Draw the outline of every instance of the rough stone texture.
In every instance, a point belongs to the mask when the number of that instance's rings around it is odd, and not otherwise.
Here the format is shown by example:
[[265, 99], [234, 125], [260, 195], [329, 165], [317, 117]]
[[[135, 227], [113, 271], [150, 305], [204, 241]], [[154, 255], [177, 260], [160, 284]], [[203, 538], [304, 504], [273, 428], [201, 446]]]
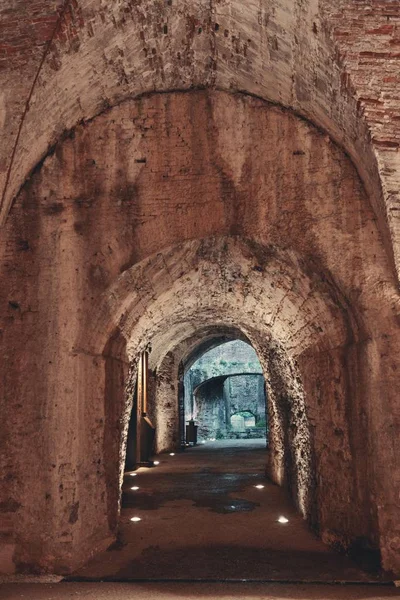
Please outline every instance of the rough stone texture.
[[156, 386], [155, 394], [149, 398], [149, 412], [153, 423], [156, 429], [156, 452], [162, 452], [170, 450], [174, 450], [180, 447], [180, 443], [178, 399], [178, 379], [179, 361], [174, 353], [170, 352], [166, 354], [162, 363], [158, 368], [156, 372]]
[[266, 400], [264, 390], [264, 380], [262, 376], [246, 375], [240, 375], [235, 377], [229, 377], [225, 382], [225, 392], [229, 400], [229, 412], [231, 416], [239, 412], [250, 412], [254, 417], [256, 423], [266, 420]]
[[[289, 488], [299, 509], [327, 541], [348, 547], [357, 543], [380, 548], [384, 566], [399, 571], [399, 502], [400, 480], [397, 447], [400, 421], [398, 397], [398, 287], [372, 207], [350, 158], [325, 134], [291, 112], [247, 96], [220, 92], [159, 93], [121, 104], [78, 128], [59, 144], [23, 188], [15, 202], [0, 240], [2, 357], [0, 373], [3, 388], [1, 469], [7, 474], [1, 492], [1, 532], [16, 545], [13, 560], [18, 570], [69, 572], [113, 535], [118, 514], [118, 489], [129, 409], [128, 366], [151, 343], [151, 368], [155, 373], [170, 352], [178, 369], [205, 337], [240, 331], [258, 353], [267, 384], [270, 409], [271, 461], [269, 468], [274, 479]], [[176, 389], [171, 390], [171, 410], [176, 410]]]
[[196, 391], [194, 401], [194, 413], [195, 419], [199, 426], [198, 431], [199, 440], [205, 440], [209, 438], [215, 438], [220, 433], [226, 434], [227, 424], [227, 417], [226, 402], [224, 392], [224, 379], [217, 377], [206, 382]]
[[207, 0], [140, 1], [124, 0], [108, 3], [101, 0], [36, 0], [28, 6], [21, 0], [5, 0], [0, 9], [2, 27], [0, 37], [1, 85], [0, 118], [3, 128], [3, 142], [0, 152], [0, 184], [3, 203], [1, 214], [3, 224], [13, 199], [30, 172], [68, 130], [126, 99], [143, 93], [207, 87], [247, 92], [294, 109], [327, 131], [350, 152], [370, 194], [388, 250], [399, 261], [399, 231], [397, 220], [399, 177], [399, 100], [397, 79], [399, 6], [396, 0], [339, 0], [333, 3], [329, 0]]

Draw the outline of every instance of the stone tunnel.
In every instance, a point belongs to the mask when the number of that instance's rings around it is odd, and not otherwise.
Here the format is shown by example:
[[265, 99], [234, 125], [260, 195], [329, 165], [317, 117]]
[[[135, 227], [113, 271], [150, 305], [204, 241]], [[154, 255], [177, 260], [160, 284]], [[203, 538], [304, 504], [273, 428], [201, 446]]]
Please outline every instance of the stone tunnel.
[[0, 6], [0, 64], [7, 63], [0, 76], [0, 120], [4, 137], [0, 150], [1, 225], [0, 234], [0, 377], [3, 406], [1, 427], [0, 572], [67, 574], [116, 540], [128, 430], [140, 352], [149, 351], [149, 414], [154, 425], [156, 453], [178, 450], [181, 443], [180, 397], [185, 368], [222, 341], [242, 340], [253, 347], [258, 358], [268, 401], [268, 477], [287, 490], [298, 512], [324, 542], [345, 550], [362, 546], [378, 552], [384, 570], [400, 574], [399, 355], [399, 263], [400, 123], [398, 60], [393, 54], [399, 42], [400, 14], [397, 2], [302, 0], [140, 2], [87, 0], [35, 3], [37, 14], [33, 19], [24, 2], [7, 0]]

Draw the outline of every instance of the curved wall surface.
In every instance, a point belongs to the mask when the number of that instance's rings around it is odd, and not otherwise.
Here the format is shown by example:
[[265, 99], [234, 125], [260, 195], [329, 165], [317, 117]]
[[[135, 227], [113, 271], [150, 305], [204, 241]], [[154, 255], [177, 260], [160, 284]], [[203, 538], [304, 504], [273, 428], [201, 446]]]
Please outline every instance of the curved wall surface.
[[2, 343], [4, 360], [0, 365], [7, 411], [0, 466], [9, 474], [2, 490], [2, 535], [10, 555], [10, 569], [67, 572], [114, 536], [118, 516], [119, 486], [129, 402], [124, 391], [137, 353], [151, 343], [155, 369], [169, 364], [157, 394], [160, 447], [174, 443], [177, 396], [168, 379], [191, 348], [201, 341], [202, 330], [237, 329], [252, 343], [260, 359], [271, 404], [272, 472], [277, 482], [291, 482], [291, 491], [300, 510], [318, 526], [323, 539], [349, 547], [361, 539], [381, 550], [385, 568], [399, 569], [399, 495], [396, 444], [398, 437], [397, 358], [399, 349], [397, 284], [376, 216], [352, 161], [326, 134], [292, 112], [244, 94], [205, 90], [150, 95], [125, 102], [76, 127], [38, 167], [15, 200], [0, 241]]

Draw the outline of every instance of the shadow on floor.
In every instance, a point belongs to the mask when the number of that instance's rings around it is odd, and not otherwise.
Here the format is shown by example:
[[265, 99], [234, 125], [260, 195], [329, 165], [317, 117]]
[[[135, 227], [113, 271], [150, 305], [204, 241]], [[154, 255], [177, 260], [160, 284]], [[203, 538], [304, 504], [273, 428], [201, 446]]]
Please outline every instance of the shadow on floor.
[[[123, 490], [123, 503], [118, 541], [69, 577], [68, 581], [217, 580], [292, 581], [325, 582], [345, 581], [352, 582], [375, 582], [378, 578], [373, 574], [368, 574], [347, 557], [339, 554], [326, 546], [309, 530], [304, 520], [295, 510], [285, 491], [265, 478], [266, 449], [262, 442], [244, 440], [233, 443], [215, 443], [180, 453], [161, 455], [158, 468], [138, 469], [134, 474], [126, 474]], [[285, 515], [288, 520], [286, 526], [279, 523], [279, 515]], [[139, 522], [130, 521], [135, 516]], [[262, 482], [261, 489], [255, 487]]]

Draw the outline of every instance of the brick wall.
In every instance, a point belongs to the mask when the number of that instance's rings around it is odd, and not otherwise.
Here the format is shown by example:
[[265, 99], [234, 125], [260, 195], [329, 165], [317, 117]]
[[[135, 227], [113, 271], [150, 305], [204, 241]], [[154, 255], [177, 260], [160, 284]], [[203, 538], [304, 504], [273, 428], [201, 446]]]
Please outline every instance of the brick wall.
[[398, 263], [400, 252], [400, 119], [400, 3], [396, 0], [343, 0], [339, 2], [326, 2], [323, 10], [325, 21], [330, 30], [330, 34], [336, 43], [339, 62], [343, 72], [342, 79], [352, 95], [356, 98], [360, 116], [365, 119], [369, 129], [371, 142], [377, 159], [385, 203], [385, 208], [391, 232], [395, 257]]

